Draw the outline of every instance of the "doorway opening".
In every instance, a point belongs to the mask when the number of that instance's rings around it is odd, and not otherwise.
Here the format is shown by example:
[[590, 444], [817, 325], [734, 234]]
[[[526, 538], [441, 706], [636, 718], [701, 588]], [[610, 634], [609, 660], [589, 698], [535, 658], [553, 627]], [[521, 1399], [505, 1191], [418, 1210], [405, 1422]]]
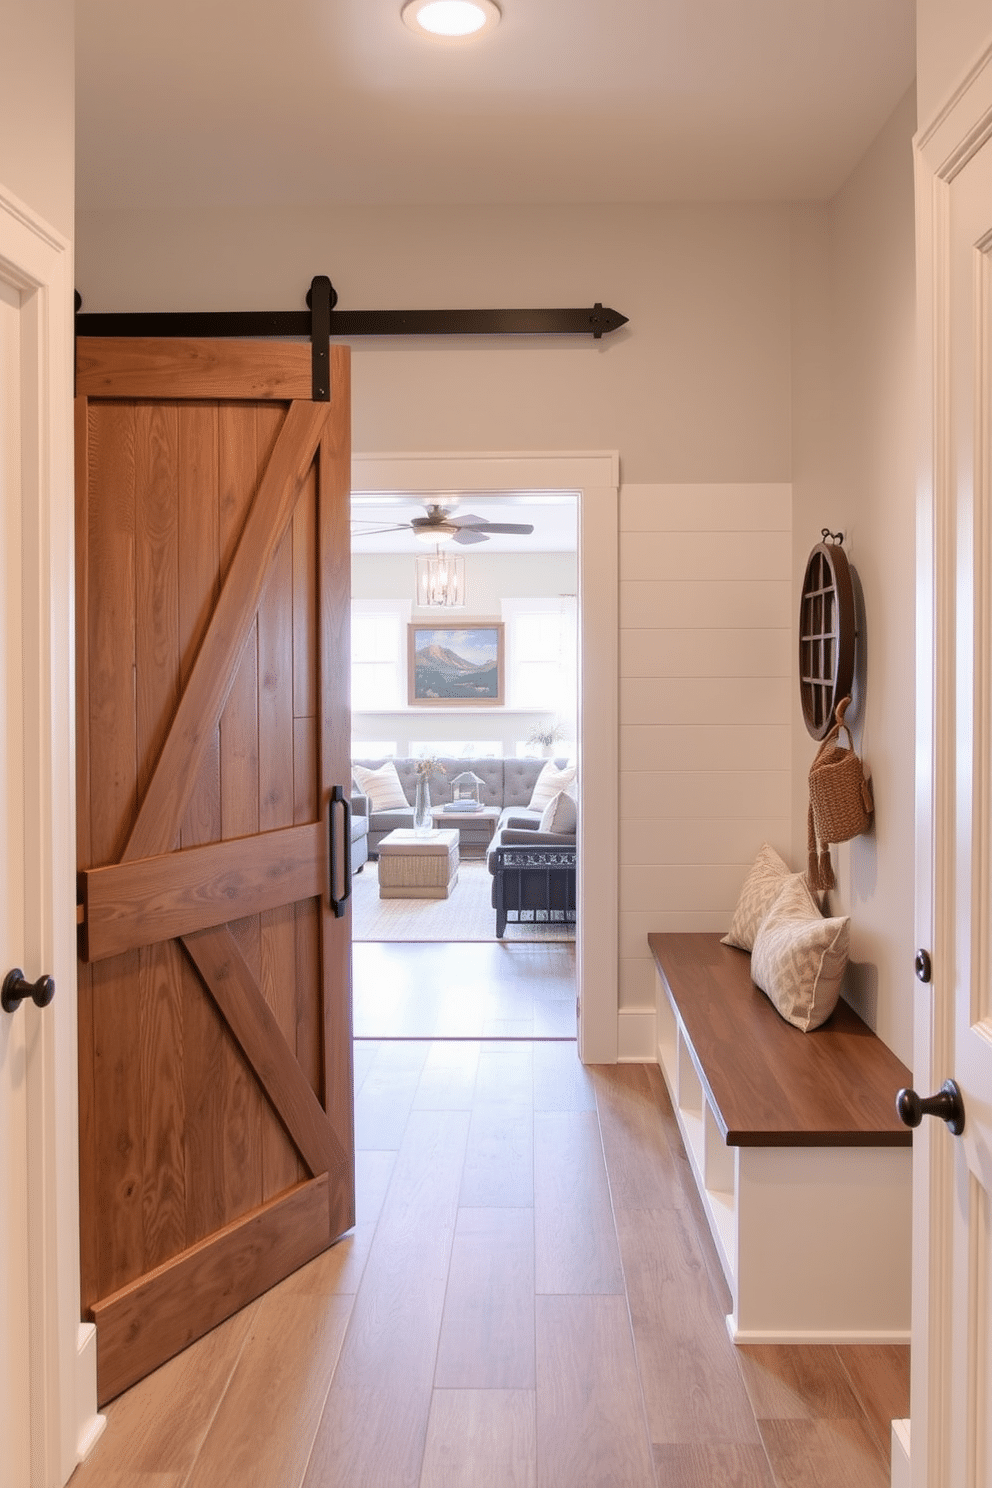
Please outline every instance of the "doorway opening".
[[[352, 500], [352, 750], [359, 786], [395, 765], [412, 808], [419, 769], [426, 772], [434, 809], [432, 854], [452, 838], [457, 868], [436, 856], [406, 860], [418, 869], [404, 888], [385, 884], [398, 872], [386, 838], [380, 870], [379, 844], [392, 821], [367, 799], [357, 798], [355, 861], [362, 865], [353, 880], [354, 1012], [356, 1038], [388, 1038], [576, 1040], [575, 771], [580, 730], [577, 680], [578, 492], [514, 491], [416, 493], [355, 491]], [[498, 937], [489, 848], [503, 843], [513, 807], [531, 845], [570, 852], [570, 867], [559, 871], [548, 904], [512, 912]], [[551, 844], [531, 803], [540, 799], [539, 778], [564, 785], [572, 844]], [[451, 881], [433, 889], [420, 885], [421, 867], [439, 866]], [[457, 813], [453, 797], [475, 790], [479, 808]], [[445, 674], [416, 683], [435, 654]], [[495, 652], [476, 661], [475, 647], [492, 640]], [[494, 697], [476, 701], [480, 675]], [[431, 567], [434, 593], [422, 581]], [[429, 541], [417, 531], [430, 522]]]
[[386, 494], [415, 493], [424, 498], [439, 491], [456, 491], [464, 498], [496, 492], [574, 491], [577, 495], [578, 531], [579, 666], [578, 671], [579, 720], [577, 796], [579, 821], [576, 895], [579, 932], [575, 947], [579, 1058], [585, 1063], [615, 1063], [618, 1055], [618, 836], [619, 808], [618, 743], [618, 578], [619, 456], [617, 451], [582, 452], [355, 454], [352, 460], [352, 490]]

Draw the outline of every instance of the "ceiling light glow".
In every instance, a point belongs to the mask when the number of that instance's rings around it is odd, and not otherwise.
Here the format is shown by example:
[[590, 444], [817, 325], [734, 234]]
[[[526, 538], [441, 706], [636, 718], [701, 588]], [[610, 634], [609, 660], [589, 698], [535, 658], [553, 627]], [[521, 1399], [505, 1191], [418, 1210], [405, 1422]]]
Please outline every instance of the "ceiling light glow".
[[497, 23], [501, 13], [495, 0], [409, 0], [402, 10], [402, 18], [407, 26], [421, 34], [440, 39], [462, 39], [470, 37]]

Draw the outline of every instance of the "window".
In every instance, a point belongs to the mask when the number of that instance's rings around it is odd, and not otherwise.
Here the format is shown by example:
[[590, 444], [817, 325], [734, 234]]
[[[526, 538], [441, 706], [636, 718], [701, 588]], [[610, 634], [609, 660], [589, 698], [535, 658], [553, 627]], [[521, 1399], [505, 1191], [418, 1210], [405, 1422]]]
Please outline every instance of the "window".
[[380, 608], [366, 611], [354, 606], [352, 612], [352, 649], [351, 696], [353, 712], [374, 712], [399, 708], [405, 704], [404, 647], [403, 621], [399, 612]]
[[537, 709], [558, 721], [568, 737], [574, 737], [577, 689], [576, 628], [576, 602], [574, 596], [560, 596], [556, 598], [503, 600], [502, 607], [506, 630], [507, 706], [514, 709]]

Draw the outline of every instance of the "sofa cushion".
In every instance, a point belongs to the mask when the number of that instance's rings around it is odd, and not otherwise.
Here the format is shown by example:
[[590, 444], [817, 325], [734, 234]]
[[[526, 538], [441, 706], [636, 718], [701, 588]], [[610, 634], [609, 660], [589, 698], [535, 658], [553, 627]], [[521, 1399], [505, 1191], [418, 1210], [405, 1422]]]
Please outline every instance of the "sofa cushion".
[[534, 787], [529, 804], [530, 809], [543, 811], [560, 792], [564, 792], [574, 781], [576, 770], [574, 765], [559, 766], [556, 761], [550, 760], [543, 767]]
[[544, 832], [567, 834], [574, 833], [577, 828], [577, 808], [575, 800], [568, 792], [563, 791], [556, 794], [544, 809], [539, 824], [539, 831]]
[[370, 798], [372, 812], [408, 808], [410, 804], [403, 790], [393, 761], [389, 760], [377, 769], [369, 769], [353, 763], [353, 773], [360, 790]]

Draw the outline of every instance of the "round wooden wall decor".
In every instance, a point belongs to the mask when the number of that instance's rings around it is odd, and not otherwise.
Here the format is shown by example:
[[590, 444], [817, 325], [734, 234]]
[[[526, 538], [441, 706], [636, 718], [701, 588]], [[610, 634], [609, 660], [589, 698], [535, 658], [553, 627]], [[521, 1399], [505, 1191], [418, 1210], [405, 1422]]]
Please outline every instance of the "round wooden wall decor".
[[814, 739], [822, 739], [832, 726], [837, 703], [850, 694], [853, 678], [855, 641], [855, 613], [853, 589], [848, 561], [842, 546], [842, 534], [831, 534], [824, 528], [823, 541], [813, 548], [808, 560], [802, 587], [799, 620], [799, 672], [802, 709], [807, 730]]

